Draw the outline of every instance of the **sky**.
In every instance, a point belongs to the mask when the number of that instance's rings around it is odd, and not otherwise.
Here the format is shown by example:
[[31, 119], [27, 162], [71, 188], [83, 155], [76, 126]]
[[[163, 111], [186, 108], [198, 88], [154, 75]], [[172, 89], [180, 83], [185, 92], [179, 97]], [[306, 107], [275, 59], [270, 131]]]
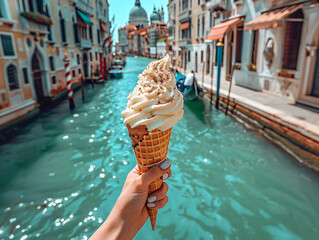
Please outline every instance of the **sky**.
[[[111, 21], [114, 14], [115, 18], [115, 22], [113, 27], [112, 25], [112, 30], [115, 25], [116, 27], [113, 36], [113, 42], [118, 42], [118, 28], [124, 27], [128, 23], [130, 10], [135, 6], [135, 0], [108, 0], [108, 2], [110, 6], [109, 11], [110, 21]], [[165, 17], [165, 22], [167, 22], [168, 18], [168, 14], [167, 5], [169, 1], [170, 0], [140, 0], [141, 5], [145, 10], [147, 12], [148, 18], [148, 20], [153, 11], [154, 5], [158, 8], [163, 6]]]

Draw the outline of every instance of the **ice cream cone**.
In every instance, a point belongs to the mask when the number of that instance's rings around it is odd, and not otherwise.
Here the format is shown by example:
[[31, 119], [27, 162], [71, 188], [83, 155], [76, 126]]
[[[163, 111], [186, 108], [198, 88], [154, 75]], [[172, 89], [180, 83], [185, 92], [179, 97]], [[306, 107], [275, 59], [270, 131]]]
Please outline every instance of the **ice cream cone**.
[[[157, 129], [150, 131], [146, 131], [145, 126], [137, 128], [131, 128], [128, 126], [129, 133], [132, 140], [132, 144], [140, 171], [145, 172], [153, 165], [162, 161], [165, 159], [168, 151], [168, 147], [170, 139], [171, 133], [172, 128], [165, 131], [161, 131]], [[149, 189], [149, 194], [154, 192], [161, 188], [162, 184], [162, 178], [159, 178], [150, 184]], [[154, 231], [156, 221], [157, 213], [157, 209], [148, 209], [150, 217], [152, 228]]]

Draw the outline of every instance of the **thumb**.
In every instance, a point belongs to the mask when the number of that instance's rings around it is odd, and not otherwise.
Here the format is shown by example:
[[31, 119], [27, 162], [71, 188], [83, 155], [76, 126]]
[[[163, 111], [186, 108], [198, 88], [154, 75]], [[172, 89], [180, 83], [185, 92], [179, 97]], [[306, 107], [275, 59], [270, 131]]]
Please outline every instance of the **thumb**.
[[157, 179], [161, 177], [166, 173], [168, 172], [171, 165], [171, 163], [169, 159], [166, 159], [165, 161], [160, 164], [155, 166], [151, 168], [143, 174], [141, 175], [142, 181], [144, 184], [149, 185]]

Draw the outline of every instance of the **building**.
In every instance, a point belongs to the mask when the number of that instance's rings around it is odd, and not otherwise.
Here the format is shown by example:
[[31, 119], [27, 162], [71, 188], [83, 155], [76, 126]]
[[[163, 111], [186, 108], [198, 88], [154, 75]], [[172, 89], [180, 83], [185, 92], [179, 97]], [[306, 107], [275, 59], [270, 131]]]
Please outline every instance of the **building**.
[[106, 71], [111, 61], [110, 40], [110, 25], [108, 13], [109, 3], [105, 0], [61, 0], [33, 1], [21, 0], [13, 1], [5, 0], [0, 2], [0, 69], [0, 105], [0, 127], [24, 116], [31, 115], [38, 111], [39, 107], [45, 106], [66, 94], [66, 87], [64, 63], [63, 59], [67, 54], [70, 60], [72, 84], [76, 86], [80, 84], [83, 76], [90, 78], [95, 75], [100, 74], [101, 70]]
[[221, 38], [224, 45], [221, 75], [223, 80], [229, 80], [233, 72], [233, 78], [236, 84], [242, 86], [292, 99], [296, 102], [319, 108], [319, 65], [318, 61], [319, 29], [319, 1], [299, 1], [277, 0], [268, 1], [262, 0], [245, 1], [239, 0], [200, 0], [196, 1], [186, 0], [170, 0], [168, 4], [169, 12], [169, 50], [172, 56], [172, 66], [185, 73], [193, 70], [204, 77], [216, 76], [217, 69], [216, 60], [216, 44]]
[[[135, 5], [130, 12], [129, 19], [129, 25], [123, 27], [118, 30], [119, 38], [119, 50], [125, 53], [139, 56], [143, 56], [155, 58], [157, 57], [157, 41], [164, 38], [166, 39], [168, 35], [167, 25], [164, 22], [164, 13], [163, 8], [156, 10], [156, 7], [154, 6], [153, 12], [150, 17], [150, 25], [148, 25], [148, 21], [146, 11], [141, 7], [140, 1], [136, 0]], [[160, 48], [163, 48], [163, 43], [159, 43]], [[161, 50], [161, 56], [163, 51]]]

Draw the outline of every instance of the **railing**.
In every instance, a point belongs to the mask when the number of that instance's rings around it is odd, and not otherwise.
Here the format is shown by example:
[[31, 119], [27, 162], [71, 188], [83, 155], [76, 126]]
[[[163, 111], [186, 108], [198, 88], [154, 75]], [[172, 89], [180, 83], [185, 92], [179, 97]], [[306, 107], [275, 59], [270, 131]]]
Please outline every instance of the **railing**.
[[82, 50], [84, 49], [88, 49], [92, 48], [92, 41], [90, 39], [86, 39], [82, 38], [80, 40], [80, 46]]
[[22, 29], [26, 29], [27, 31], [36, 33], [40, 34], [44, 34], [43, 35], [48, 33], [47, 28], [47, 26], [42, 24], [38, 24], [37, 22], [30, 21], [23, 17], [24, 16], [19, 16], [20, 20], [21, 27]]
[[213, 8], [221, 8], [226, 9], [227, 7], [226, 0], [211, 0], [211, 1], [207, 3], [206, 8], [208, 10], [212, 9]]
[[88, 3], [87, 2], [86, 0], [69, 0], [71, 4], [72, 3], [75, 4], [77, 8], [85, 13], [87, 13], [89, 16], [93, 16], [94, 14], [94, 10], [92, 6]]
[[187, 47], [189, 43], [190, 45], [191, 41], [188, 39], [182, 39], [178, 41], [179, 48], [180, 47]]
[[168, 38], [169, 42], [174, 42], [175, 41], [175, 37], [173, 36], [169, 36]]
[[180, 21], [185, 20], [189, 18], [190, 18], [191, 14], [191, 10], [189, 9], [187, 9], [179, 13], [179, 19]]

